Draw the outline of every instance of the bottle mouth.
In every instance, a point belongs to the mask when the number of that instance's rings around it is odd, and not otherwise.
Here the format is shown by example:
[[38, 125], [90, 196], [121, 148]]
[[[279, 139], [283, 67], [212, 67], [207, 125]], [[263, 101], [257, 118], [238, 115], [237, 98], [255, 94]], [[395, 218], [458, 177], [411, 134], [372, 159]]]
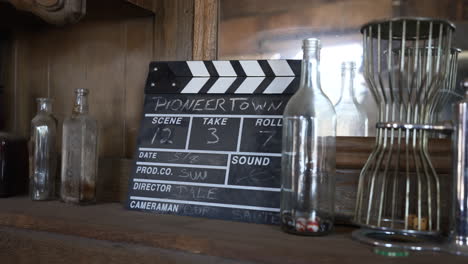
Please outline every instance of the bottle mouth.
[[303, 40], [303, 49], [313, 50], [317, 50], [321, 48], [321, 43], [320, 39], [316, 38], [308, 38]]
[[90, 92], [89, 91], [88, 89], [80, 88], [78, 89], [76, 89], [75, 92], [77, 95], [86, 95]]
[[51, 98], [41, 97], [40, 97], [35, 99], [37, 100], [35, 101], [40, 102], [52, 102], [55, 100]]

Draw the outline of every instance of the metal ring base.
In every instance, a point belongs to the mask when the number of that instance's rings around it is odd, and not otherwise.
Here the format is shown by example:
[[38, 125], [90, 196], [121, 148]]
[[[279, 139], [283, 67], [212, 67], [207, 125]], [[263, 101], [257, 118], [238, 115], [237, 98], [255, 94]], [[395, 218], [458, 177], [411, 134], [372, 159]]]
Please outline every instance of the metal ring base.
[[441, 251], [444, 242], [442, 236], [437, 236], [417, 233], [415, 232], [409, 233], [402, 231], [388, 231], [369, 229], [362, 228], [352, 232], [352, 238], [363, 243], [375, 246], [390, 248], [395, 248], [418, 251]]

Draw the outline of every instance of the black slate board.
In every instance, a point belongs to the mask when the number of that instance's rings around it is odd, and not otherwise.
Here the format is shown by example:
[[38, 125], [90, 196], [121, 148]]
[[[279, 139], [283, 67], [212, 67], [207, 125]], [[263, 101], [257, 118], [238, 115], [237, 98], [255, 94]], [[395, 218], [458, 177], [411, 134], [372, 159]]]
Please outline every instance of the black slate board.
[[129, 180], [128, 200], [126, 205], [128, 209], [174, 214], [269, 224], [279, 224], [279, 204], [281, 153], [282, 115], [286, 103], [298, 86], [300, 71], [300, 60], [264, 60], [262, 61], [195, 61], [155, 62], [151, 63], [145, 91], [144, 113], [138, 139], [135, 165]]

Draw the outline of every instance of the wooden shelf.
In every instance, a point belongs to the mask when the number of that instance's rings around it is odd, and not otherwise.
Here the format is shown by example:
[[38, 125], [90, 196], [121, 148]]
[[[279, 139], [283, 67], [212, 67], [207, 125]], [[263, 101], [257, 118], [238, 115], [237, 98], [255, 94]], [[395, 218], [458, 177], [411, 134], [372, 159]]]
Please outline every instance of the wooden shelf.
[[[370, 248], [351, 239], [352, 227], [337, 227], [337, 231], [332, 235], [323, 237], [304, 237], [285, 234], [277, 226], [261, 225], [188, 217], [150, 214], [125, 210], [120, 204], [112, 203], [89, 206], [73, 206], [56, 201], [44, 202], [32, 202], [26, 197], [0, 199], [0, 258], [6, 246], [20, 244], [26, 241], [38, 245], [33, 247], [36, 252], [40, 250], [54, 252], [55, 245], [70, 253], [81, 252], [79, 256], [95, 256], [91, 253], [99, 249], [101, 261], [104, 254], [123, 254], [134, 259], [134, 263], [142, 263], [146, 253], [148, 262], [153, 263], [155, 253], [162, 262], [173, 261], [184, 263], [204, 261], [210, 263], [229, 263], [233, 261], [271, 263], [423, 263], [466, 263], [466, 258], [439, 253], [411, 253], [410, 257], [392, 258], [375, 255]], [[123, 263], [125, 257], [120, 257], [118, 263]], [[52, 246], [43, 246], [48, 243]]]

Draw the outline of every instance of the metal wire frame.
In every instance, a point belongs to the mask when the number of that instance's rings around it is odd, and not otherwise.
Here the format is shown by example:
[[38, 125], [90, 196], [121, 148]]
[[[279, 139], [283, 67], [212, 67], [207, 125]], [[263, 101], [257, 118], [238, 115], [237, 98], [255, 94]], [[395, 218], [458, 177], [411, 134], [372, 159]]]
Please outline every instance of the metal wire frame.
[[[422, 18], [398, 18], [390, 20], [373, 22], [362, 26], [364, 57], [364, 75], [370, 89], [379, 106], [379, 123], [433, 124], [435, 113], [446, 103], [448, 93], [438, 93], [442, 90], [453, 91], [455, 82], [457, 50], [451, 49], [452, 37], [455, 27], [447, 21]], [[377, 128], [376, 143], [373, 150], [361, 172], [359, 180], [354, 222], [360, 225], [378, 229], [404, 230], [422, 232], [439, 232], [441, 224], [441, 203], [440, 180], [431, 162], [428, 152], [428, 132], [419, 126], [412, 128], [382, 126]]]

